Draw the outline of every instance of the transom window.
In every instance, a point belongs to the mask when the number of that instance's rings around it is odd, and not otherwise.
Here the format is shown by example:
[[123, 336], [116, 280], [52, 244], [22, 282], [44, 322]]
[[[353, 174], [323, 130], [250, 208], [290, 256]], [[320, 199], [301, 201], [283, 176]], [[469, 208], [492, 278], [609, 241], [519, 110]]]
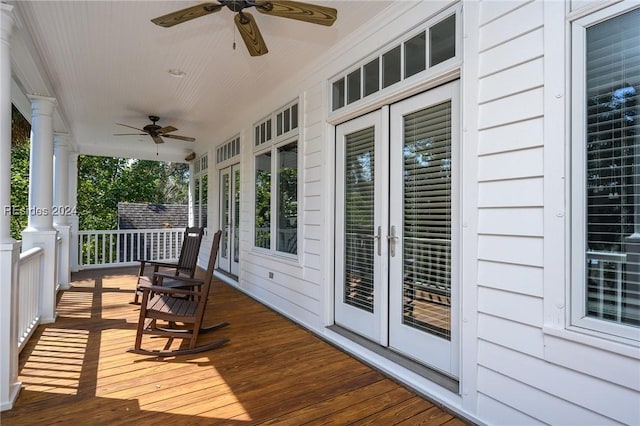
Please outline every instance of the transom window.
[[240, 153], [240, 138], [241, 137], [237, 136], [224, 143], [216, 149], [216, 163], [219, 164], [231, 159], [239, 155]]
[[395, 43], [375, 57], [359, 64], [353, 69], [331, 80], [331, 110], [335, 111], [385, 89], [408, 78], [426, 71], [457, 56], [456, 48], [457, 22], [456, 13], [449, 11], [425, 23], [422, 28], [409, 34], [407, 38], [399, 43]]

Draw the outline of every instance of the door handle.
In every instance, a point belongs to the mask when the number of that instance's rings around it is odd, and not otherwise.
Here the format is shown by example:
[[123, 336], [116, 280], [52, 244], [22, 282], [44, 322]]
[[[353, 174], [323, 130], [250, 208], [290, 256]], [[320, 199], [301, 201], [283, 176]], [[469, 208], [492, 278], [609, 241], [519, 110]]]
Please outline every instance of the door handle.
[[395, 244], [399, 237], [397, 236], [396, 235], [396, 228], [395, 226], [391, 226], [390, 231], [390, 235], [386, 236], [389, 243], [389, 249], [390, 255], [391, 257], [395, 257], [396, 253], [396, 244]]
[[371, 235], [367, 235], [364, 237], [369, 238], [370, 238], [377, 242], [377, 252], [378, 256], [381, 256], [381, 242], [382, 238], [381, 231], [381, 226], [377, 226], [377, 234]]

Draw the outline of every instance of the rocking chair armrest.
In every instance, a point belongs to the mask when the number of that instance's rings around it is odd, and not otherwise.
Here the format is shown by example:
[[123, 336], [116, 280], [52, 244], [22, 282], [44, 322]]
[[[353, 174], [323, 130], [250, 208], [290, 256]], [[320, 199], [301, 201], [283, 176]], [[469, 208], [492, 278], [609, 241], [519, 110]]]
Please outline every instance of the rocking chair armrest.
[[140, 262], [140, 265], [138, 275], [140, 276], [145, 275], [145, 267], [148, 265], [153, 267], [153, 272], [157, 273], [160, 267], [166, 268], [170, 268], [179, 269], [179, 266], [175, 263], [160, 262], [156, 261], [141, 259], [134, 259], [134, 261]]
[[201, 285], [204, 283], [201, 279], [185, 277], [186, 276], [178, 276], [171, 274], [160, 272], [156, 272], [154, 275], [154, 282], [156, 278], [160, 278], [160, 283], [165, 278], [178, 281], [181, 281], [185, 283], [185, 286]]
[[138, 260], [141, 262], [158, 267], [174, 268], [178, 268], [179, 267], [178, 263], [170, 262], [153, 261], [147, 260]]
[[160, 286], [154, 285], [149, 285], [151, 286], [146, 286], [141, 289], [143, 293], [143, 298], [146, 293], [150, 293], [152, 292], [173, 295], [171, 294], [186, 295], [193, 295], [197, 296], [201, 294], [201, 291], [193, 290], [188, 290], [183, 288], [169, 287]]

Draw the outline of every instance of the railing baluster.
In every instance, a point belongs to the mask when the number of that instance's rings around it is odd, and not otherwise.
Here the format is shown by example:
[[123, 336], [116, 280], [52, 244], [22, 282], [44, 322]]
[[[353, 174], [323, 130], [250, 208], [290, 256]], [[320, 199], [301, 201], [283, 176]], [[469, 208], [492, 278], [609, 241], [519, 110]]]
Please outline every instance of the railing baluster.
[[[622, 308], [623, 300], [622, 293], [625, 276], [625, 271], [624, 266], [627, 261], [627, 253], [591, 251], [587, 251], [586, 256], [589, 274], [586, 279], [595, 281], [593, 284], [588, 286], [586, 297], [588, 315], [594, 315], [600, 318], [613, 319], [618, 322], [622, 322]], [[607, 269], [609, 272], [609, 280], [614, 282], [607, 286]], [[605, 294], [605, 286], [608, 292], [616, 292], [612, 295]], [[608, 302], [604, 299], [608, 297]], [[594, 302], [593, 298], [598, 298]], [[616, 305], [611, 307], [611, 303]]]
[[38, 309], [39, 303], [40, 272], [44, 258], [44, 250], [39, 247], [35, 247], [20, 254], [19, 266], [18, 297], [18, 332], [16, 344], [20, 352], [39, 323], [39, 313]]
[[133, 259], [149, 258], [149, 260], [176, 261], [179, 255], [184, 229], [170, 228], [168, 229], [131, 230], [122, 230], [104, 231], [100, 230], [86, 231], [79, 231], [78, 238], [78, 263], [83, 269], [115, 265], [133, 265], [138, 264]]

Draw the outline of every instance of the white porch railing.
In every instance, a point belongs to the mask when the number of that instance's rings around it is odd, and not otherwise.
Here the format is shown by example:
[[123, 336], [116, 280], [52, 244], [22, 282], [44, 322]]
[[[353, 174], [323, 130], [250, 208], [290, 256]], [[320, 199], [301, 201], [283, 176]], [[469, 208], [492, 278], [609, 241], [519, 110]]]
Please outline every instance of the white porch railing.
[[605, 252], [587, 251], [586, 256], [589, 282], [588, 289], [588, 302], [587, 304], [588, 312], [593, 313], [599, 317], [611, 317], [615, 322], [620, 322], [622, 318], [623, 294], [623, 283], [625, 272], [625, 265], [627, 261], [627, 255], [623, 253]]
[[136, 265], [138, 259], [165, 261], [173, 261], [178, 259], [184, 235], [184, 228], [164, 228], [162, 229], [127, 230], [94, 230], [78, 232], [78, 263], [79, 269], [83, 269], [118, 266]]
[[19, 266], [18, 291], [18, 351], [20, 352], [28, 340], [40, 321], [39, 305], [40, 297], [40, 285], [44, 259], [44, 249], [39, 247], [35, 247], [20, 254]]

